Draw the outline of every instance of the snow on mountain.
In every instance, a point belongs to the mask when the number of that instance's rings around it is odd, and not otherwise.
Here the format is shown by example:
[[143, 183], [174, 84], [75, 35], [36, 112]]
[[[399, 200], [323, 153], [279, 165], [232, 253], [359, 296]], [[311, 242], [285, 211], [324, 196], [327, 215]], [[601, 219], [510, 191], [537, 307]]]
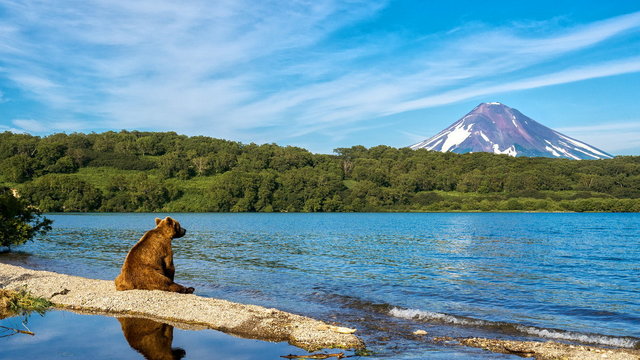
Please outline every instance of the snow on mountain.
[[423, 149], [445, 152], [465, 153], [472, 152], [488, 152], [513, 156], [536, 157], [550, 157], [574, 159], [606, 159], [614, 157], [603, 151], [585, 143], [562, 134], [539, 123], [521, 113], [517, 110], [496, 102], [480, 104], [465, 116], [433, 137], [411, 146], [412, 149]]

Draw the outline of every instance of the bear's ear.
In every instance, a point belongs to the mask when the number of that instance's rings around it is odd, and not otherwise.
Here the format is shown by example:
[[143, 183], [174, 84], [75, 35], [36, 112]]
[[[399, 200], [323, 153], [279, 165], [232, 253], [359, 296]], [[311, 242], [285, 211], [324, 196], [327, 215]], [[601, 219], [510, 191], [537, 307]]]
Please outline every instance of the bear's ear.
[[155, 218], [155, 222], [156, 226], [162, 221], [160, 218]]
[[174, 222], [174, 221], [171, 217], [167, 217], [164, 219], [167, 223], [167, 225], [172, 226]]

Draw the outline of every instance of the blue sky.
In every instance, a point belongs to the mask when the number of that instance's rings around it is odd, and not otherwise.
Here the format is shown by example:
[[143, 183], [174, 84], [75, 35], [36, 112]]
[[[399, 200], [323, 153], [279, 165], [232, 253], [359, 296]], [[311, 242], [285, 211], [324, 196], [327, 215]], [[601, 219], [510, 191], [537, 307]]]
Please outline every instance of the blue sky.
[[515, 108], [539, 122], [617, 155], [640, 155], [640, 4], [637, 0], [585, 1], [386, 1], [268, 0], [170, 1], [154, 0], [0, 1], [0, 129], [42, 135], [58, 132], [98, 132], [119, 129], [169, 131], [249, 142], [302, 146], [314, 152], [329, 153], [336, 147], [388, 145], [402, 148], [430, 137], [467, 113], [480, 102], [498, 101]]

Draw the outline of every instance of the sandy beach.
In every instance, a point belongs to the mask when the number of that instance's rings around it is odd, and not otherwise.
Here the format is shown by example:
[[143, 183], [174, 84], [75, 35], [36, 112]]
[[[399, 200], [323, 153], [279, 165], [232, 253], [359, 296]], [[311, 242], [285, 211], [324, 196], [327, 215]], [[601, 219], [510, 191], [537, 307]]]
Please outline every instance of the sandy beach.
[[112, 281], [90, 279], [44, 271], [38, 271], [0, 263], [0, 288], [12, 290], [16, 290], [26, 287], [31, 294], [48, 299], [58, 308], [111, 315], [133, 315], [170, 323], [175, 326], [188, 329], [195, 327], [213, 329], [241, 337], [276, 342], [284, 341], [309, 351], [327, 348], [360, 349], [364, 347], [362, 340], [344, 328], [306, 317], [281, 311], [276, 309], [242, 304], [190, 294], [179, 294], [170, 292], [137, 290], [127, 291], [116, 291]]

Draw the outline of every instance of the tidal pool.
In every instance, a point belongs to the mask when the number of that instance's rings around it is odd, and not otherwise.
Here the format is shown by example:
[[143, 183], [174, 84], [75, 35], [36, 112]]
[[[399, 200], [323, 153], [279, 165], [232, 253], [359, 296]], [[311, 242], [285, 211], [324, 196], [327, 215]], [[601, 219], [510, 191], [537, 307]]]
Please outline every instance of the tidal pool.
[[[285, 343], [276, 343], [240, 338], [212, 330], [185, 330], [166, 324], [147, 319], [137, 318], [119, 318], [96, 315], [83, 315], [67, 311], [53, 310], [42, 316], [34, 313], [29, 316], [18, 316], [0, 320], [0, 325], [11, 329], [0, 328], [0, 359], [90, 359], [94, 360], [109, 359], [221, 359], [229, 360], [272, 359], [281, 359], [283, 355], [308, 353], [303, 350]], [[9, 329], [32, 331], [34, 336], [16, 332]]]

